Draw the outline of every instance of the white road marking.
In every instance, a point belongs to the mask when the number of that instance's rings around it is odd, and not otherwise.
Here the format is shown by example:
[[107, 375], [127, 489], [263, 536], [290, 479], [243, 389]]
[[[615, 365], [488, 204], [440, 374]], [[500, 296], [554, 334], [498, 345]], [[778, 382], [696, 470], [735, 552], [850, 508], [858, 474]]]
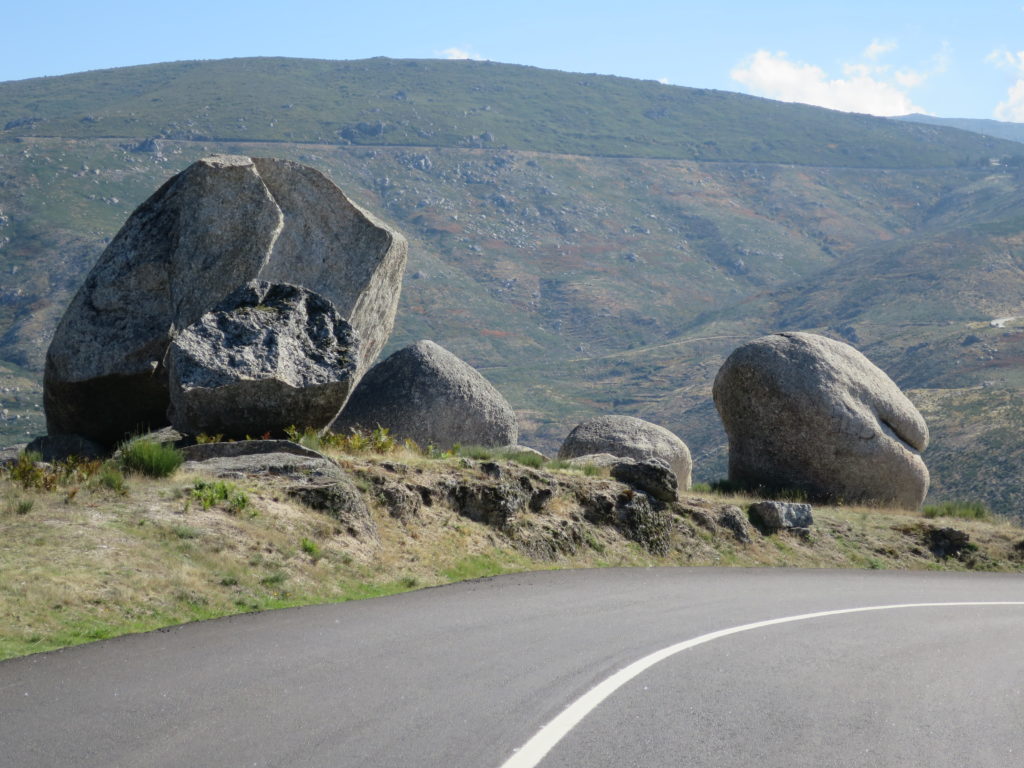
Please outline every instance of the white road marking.
[[727, 636], [776, 625], [839, 615], [888, 610], [915, 608], [999, 606], [1024, 606], [1024, 601], [1004, 601], [1000, 602], [970, 602], [916, 603], [874, 606], [816, 612], [750, 623], [705, 634], [662, 649], [640, 659], [607, 678], [571, 704], [560, 714], [541, 728], [539, 732], [514, 753], [500, 768], [535, 768], [554, 746], [602, 702], [618, 689], [657, 663], [683, 651]]

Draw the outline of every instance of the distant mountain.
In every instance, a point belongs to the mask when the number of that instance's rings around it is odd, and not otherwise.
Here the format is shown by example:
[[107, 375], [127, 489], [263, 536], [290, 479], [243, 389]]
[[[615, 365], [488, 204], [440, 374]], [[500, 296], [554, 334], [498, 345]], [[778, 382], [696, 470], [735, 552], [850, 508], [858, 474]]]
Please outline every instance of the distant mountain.
[[84, 274], [132, 209], [171, 175], [205, 154], [228, 152], [285, 157], [323, 168], [352, 197], [402, 230], [410, 240], [410, 260], [391, 349], [421, 338], [432, 338], [480, 369], [510, 399], [521, 420], [523, 442], [552, 452], [576, 422], [611, 411], [648, 418], [675, 430], [694, 451], [696, 479], [716, 479], [725, 473], [724, 437], [710, 398], [710, 385], [724, 357], [741, 342], [774, 330], [810, 330], [850, 341], [892, 375], [926, 411], [935, 437], [925, 459], [933, 469], [934, 498], [979, 497], [1011, 515], [1024, 508], [1024, 491], [1006, 480], [1023, 474], [1024, 318], [1024, 303], [1024, 149], [1017, 143], [942, 126], [856, 115], [722, 92], [484, 62], [450, 61], [236, 59], [152, 65], [0, 84], [0, 415], [0, 442], [41, 431], [40, 372], [50, 333]]
[[896, 119], [930, 125], [960, 129], [996, 138], [1019, 142], [1024, 142], [1024, 123], [1005, 122], [988, 119], [950, 118], [941, 118], [920, 114], [910, 114]]

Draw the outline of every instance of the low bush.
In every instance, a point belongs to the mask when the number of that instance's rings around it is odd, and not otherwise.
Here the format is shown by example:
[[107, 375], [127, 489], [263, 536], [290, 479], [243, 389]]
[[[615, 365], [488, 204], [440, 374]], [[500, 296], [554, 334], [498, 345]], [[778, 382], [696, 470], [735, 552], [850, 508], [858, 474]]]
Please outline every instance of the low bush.
[[982, 502], [974, 501], [952, 500], [933, 505], [926, 505], [922, 510], [923, 516], [927, 518], [946, 517], [952, 517], [964, 519], [985, 520], [991, 520], [993, 515]]
[[140, 474], [155, 478], [161, 478], [170, 476], [180, 467], [184, 460], [182, 453], [170, 445], [143, 438], [131, 440], [122, 445], [120, 451], [120, 463], [123, 470], [130, 473]]
[[207, 481], [199, 479], [195, 481], [191, 496], [198, 501], [205, 511], [220, 503], [225, 503], [230, 513], [237, 514], [249, 507], [250, 501], [248, 495], [231, 483], [223, 481]]

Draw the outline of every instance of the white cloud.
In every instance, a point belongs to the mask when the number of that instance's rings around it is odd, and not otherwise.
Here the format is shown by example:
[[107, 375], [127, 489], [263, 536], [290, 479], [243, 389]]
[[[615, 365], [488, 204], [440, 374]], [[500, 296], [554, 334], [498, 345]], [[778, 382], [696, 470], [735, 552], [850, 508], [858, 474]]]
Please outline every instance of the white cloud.
[[665, 85], [671, 84], [668, 78], [666, 77], [660, 77], [662, 78], [658, 78], [658, 82]]
[[1024, 122], [1024, 51], [1013, 52], [1001, 49], [997, 49], [991, 52], [986, 60], [999, 68], [1011, 71], [1016, 77], [1015, 81], [1009, 86], [1006, 101], [999, 102], [993, 110], [993, 116], [999, 120], [1014, 122]]
[[863, 53], [863, 57], [873, 61], [883, 54], [893, 51], [897, 48], [897, 43], [891, 40], [887, 41], [881, 41], [875, 38]]
[[447, 59], [454, 60], [483, 60], [482, 56], [463, 48], [451, 47], [437, 53]]
[[[929, 74], [903, 70], [895, 76], [888, 74], [888, 67], [864, 62], [853, 62], [843, 66], [843, 77], [832, 78], [820, 67], [807, 63], [791, 61], [785, 52], [759, 50], [732, 70], [731, 77], [755, 94], [784, 101], [805, 103], [839, 110], [885, 116], [901, 115], [925, 110], [913, 103], [907, 91], [924, 80]], [[875, 41], [865, 50], [865, 55], [871, 54], [872, 60], [896, 46]]]

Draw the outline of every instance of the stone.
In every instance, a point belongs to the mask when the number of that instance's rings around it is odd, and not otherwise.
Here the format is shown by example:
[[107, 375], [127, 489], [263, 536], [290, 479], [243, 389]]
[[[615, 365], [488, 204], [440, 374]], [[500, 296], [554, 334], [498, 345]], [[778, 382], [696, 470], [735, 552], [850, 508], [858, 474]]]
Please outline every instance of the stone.
[[742, 543], [749, 543], [751, 540], [751, 526], [739, 507], [732, 505], [727, 505], [718, 511], [717, 521], [718, 525], [731, 531], [736, 539]]
[[811, 504], [774, 501], [763, 501], [752, 504], [749, 509], [750, 513], [765, 528], [773, 531], [785, 529], [807, 528], [813, 525], [812, 509]]
[[432, 445], [445, 451], [454, 445], [498, 447], [517, 444], [518, 426], [514, 411], [502, 395], [479, 372], [433, 341], [423, 340], [395, 352], [365, 374], [332, 427], [333, 432], [346, 433], [354, 429], [371, 431], [379, 426], [387, 428], [396, 440], [411, 439], [422, 447]]
[[666, 462], [676, 475], [679, 488], [686, 491], [691, 485], [692, 460], [689, 449], [681, 439], [666, 428], [635, 417], [620, 415], [605, 415], [588, 420], [575, 427], [566, 438], [559, 451], [559, 458], [566, 459], [593, 454], [609, 453], [615, 456], [637, 459], [656, 458]]
[[230, 458], [271, 453], [283, 453], [329, 461], [327, 457], [314, 450], [288, 440], [241, 440], [243, 441], [200, 443], [183, 447], [179, 449], [186, 461], [205, 461], [217, 458]]
[[667, 555], [670, 550], [671, 532], [673, 522], [671, 512], [664, 506], [654, 507], [645, 494], [626, 494], [618, 498], [616, 509], [618, 522], [628, 537], [639, 544], [652, 554], [658, 556]]
[[44, 377], [44, 403], [49, 433], [77, 433], [110, 447], [128, 436], [167, 424], [169, 396], [164, 357], [172, 336], [215, 308], [231, 291], [253, 279], [299, 284], [325, 295], [361, 337], [362, 347], [356, 378], [369, 367], [391, 332], [407, 251], [405, 238], [350, 202], [321, 172], [289, 161], [220, 155], [198, 161], [169, 180], [134, 211], [96, 263], [60, 321], [47, 354]]
[[347, 534], [361, 540], [378, 541], [377, 530], [368, 506], [358, 489], [349, 479], [341, 479], [330, 484], [293, 486], [287, 490], [289, 495], [309, 507], [328, 515], [343, 525]]
[[223, 478], [239, 479], [243, 478], [264, 477], [284, 478], [305, 484], [321, 484], [337, 482], [344, 478], [344, 474], [335, 463], [325, 458], [317, 458], [286, 453], [274, 452], [212, 458], [200, 461], [186, 461], [179, 471], [200, 473]]
[[484, 523], [500, 530], [508, 528], [511, 524], [529, 511], [532, 494], [519, 484], [500, 482], [494, 484], [480, 482], [476, 483], [461, 483], [452, 490], [452, 498], [456, 510], [462, 515], [476, 522]]
[[636, 461], [618, 462], [611, 466], [611, 474], [613, 478], [649, 495], [653, 498], [665, 502], [672, 502], [677, 500], [678, 482], [675, 474], [663, 460], [651, 458]]
[[356, 373], [359, 343], [354, 332], [329, 301], [314, 292], [292, 285], [252, 281], [227, 297], [216, 308], [174, 336], [169, 348], [167, 371], [170, 394], [169, 419], [177, 431], [193, 435], [205, 433], [241, 438], [251, 434], [280, 436], [292, 425], [322, 429], [330, 425], [347, 399]]
[[105, 459], [108, 453], [103, 446], [80, 435], [72, 434], [51, 434], [37, 437], [26, 446], [25, 451], [39, 453], [43, 462], [62, 461], [74, 456], [80, 459]]
[[929, 529], [927, 533], [927, 543], [929, 548], [936, 557], [944, 559], [950, 556], [957, 556], [963, 551], [970, 548], [970, 537], [968, 533], [949, 527]]
[[401, 483], [385, 483], [378, 492], [382, 502], [387, 509], [388, 513], [392, 518], [405, 522], [418, 516], [423, 505], [422, 496]]
[[917, 510], [926, 495], [930, 476], [920, 454], [928, 444], [928, 428], [919, 412], [891, 379], [859, 352], [847, 344], [810, 333], [778, 333], [757, 339], [736, 349], [720, 368], [713, 386], [713, 397], [729, 440], [729, 481], [742, 487], [759, 488], [768, 493], [786, 490], [803, 492], [812, 501], [886, 504]]

